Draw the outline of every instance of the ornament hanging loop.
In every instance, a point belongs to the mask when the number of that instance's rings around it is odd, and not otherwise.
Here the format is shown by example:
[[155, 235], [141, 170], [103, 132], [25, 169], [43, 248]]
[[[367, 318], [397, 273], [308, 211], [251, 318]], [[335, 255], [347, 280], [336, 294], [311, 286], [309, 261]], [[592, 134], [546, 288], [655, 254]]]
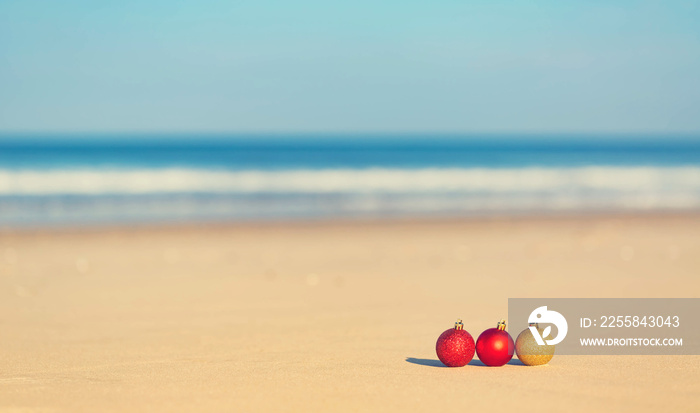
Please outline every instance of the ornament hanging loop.
[[506, 327], [506, 321], [507, 320], [503, 319], [499, 321], [497, 325], [497, 329], [501, 331], [504, 331]]
[[457, 330], [463, 330], [464, 325], [463, 324], [461, 319], [458, 319], [455, 325], [454, 329]]

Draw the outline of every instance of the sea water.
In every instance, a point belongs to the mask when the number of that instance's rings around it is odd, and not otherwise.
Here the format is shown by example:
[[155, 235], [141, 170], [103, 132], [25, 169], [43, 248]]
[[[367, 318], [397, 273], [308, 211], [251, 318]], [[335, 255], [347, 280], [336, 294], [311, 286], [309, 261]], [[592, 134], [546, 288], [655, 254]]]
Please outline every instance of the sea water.
[[428, 134], [354, 135], [348, 134], [242, 135], [182, 134], [162, 135], [87, 135], [0, 135], [0, 226], [103, 224], [151, 222], [198, 222], [211, 221], [460, 216], [643, 211], [691, 211], [700, 209], [700, 138], [684, 136], [641, 136], [433, 135]]

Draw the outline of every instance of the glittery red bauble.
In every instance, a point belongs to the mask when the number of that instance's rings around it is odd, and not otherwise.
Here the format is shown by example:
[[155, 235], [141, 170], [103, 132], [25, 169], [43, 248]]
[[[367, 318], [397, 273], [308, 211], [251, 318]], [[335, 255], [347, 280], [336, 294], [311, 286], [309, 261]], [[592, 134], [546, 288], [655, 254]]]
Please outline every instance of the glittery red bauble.
[[472, 337], [467, 331], [463, 330], [463, 325], [460, 320], [456, 323], [454, 328], [447, 330], [440, 335], [436, 344], [436, 349], [437, 355], [442, 363], [449, 367], [462, 367], [469, 363], [473, 358], [475, 350], [475, 343]]
[[476, 352], [480, 360], [487, 366], [502, 366], [512, 359], [514, 352], [514, 343], [512, 338], [509, 333], [505, 331], [505, 323], [503, 320], [502, 329], [500, 322], [498, 327], [485, 330], [478, 338], [476, 344]]

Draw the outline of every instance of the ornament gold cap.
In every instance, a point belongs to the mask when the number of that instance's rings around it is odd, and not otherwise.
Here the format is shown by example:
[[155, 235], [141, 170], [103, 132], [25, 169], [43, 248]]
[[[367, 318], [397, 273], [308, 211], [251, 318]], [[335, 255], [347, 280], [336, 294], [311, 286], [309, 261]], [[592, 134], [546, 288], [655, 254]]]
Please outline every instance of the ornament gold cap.
[[506, 326], [506, 321], [507, 320], [503, 319], [499, 321], [497, 325], [497, 329], [501, 331], [505, 330]]
[[461, 319], [458, 319], [455, 325], [454, 329], [457, 330], [463, 330], [464, 325], [463, 324]]

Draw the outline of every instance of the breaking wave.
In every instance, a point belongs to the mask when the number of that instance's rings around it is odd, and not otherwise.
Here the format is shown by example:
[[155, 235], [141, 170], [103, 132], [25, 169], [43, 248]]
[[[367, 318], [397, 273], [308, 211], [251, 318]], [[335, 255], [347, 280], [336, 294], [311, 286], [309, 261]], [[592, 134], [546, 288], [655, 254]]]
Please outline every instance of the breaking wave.
[[354, 216], [410, 216], [430, 214], [464, 214], [607, 210], [700, 210], [700, 167], [631, 167], [591, 166], [586, 167], [518, 168], [330, 169], [260, 170], [214, 170], [190, 168], [156, 169], [83, 169], [29, 170], [0, 169], [0, 223], [32, 222], [110, 222], [142, 220], [261, 219], [276, 218]]
[[192, 169], [89, 170], [0, 170], [0, 195], [112, 195], [180, 193], [394, 193], [504, 193], [598, 191], [665, 193], [670, 191], [696, 193], [700, 190], [700, 167], [581, 167], [577, 168], [528, 168], [494, 169], [483, 168], [425, 169], [339, 169], [270, 171], [258, 170], [236, 171]]

